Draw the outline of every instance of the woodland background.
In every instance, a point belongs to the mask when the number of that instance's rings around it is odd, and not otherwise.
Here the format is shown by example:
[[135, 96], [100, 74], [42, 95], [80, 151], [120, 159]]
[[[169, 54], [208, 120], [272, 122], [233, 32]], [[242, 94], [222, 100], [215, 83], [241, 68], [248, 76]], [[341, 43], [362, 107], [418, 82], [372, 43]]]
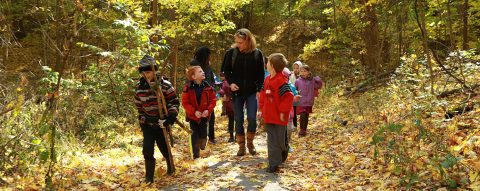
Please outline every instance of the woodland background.
[[[310, 122], [327, 129], [332, 139], [344, 136], [360, 137], [367, 145], [358, 152], [373, 159], [365, 162], [384, 170], [378, 172], [391, 174], [399, 180], [389, 189], [451, 189], [460, 188], [474, 190], [479, 188], [478, 173], [480, 169], [479, 100], [480, 72], [480, 1], [466, 0], [201, 0], [1, 0], [0, 8], [0, 187], [13, 189], [44, 188], [52, 189], [73, 188], [65, 177], [71, 169], [67, 168], [85, 153], [95, 154], [110, 148], [128, 149], [138, 143], [129, 134], [138, 136], [137, 115], [132, 99], [134, 86], [139, 77], [137, 70], [138, 60], [145, 54], [153, 54], [180, 94], [185, 80], [184, 71], [196, 47], [207, 45], [213, 50], [212, 66], [218, 74], [224, 53], [233, 42], [233, 34], [237, 28], [249, 28], [255, 35], [260, 48], [266, 56], [277, 51], [283, 53], [291, 63], [299, 59], [313, 68], [313, 73], [322, 77], [326, 84], [317, 103], [319, 116]], [[360, 164], [359, 156], [345, 155], [338, 157], [346, 164]], [[289, 187], [293, 189], [320, 189], [316, 187]], [[179, 130], [175, 136], [186, 136]], [[373, 185], [374, 190], [380, 187]]]

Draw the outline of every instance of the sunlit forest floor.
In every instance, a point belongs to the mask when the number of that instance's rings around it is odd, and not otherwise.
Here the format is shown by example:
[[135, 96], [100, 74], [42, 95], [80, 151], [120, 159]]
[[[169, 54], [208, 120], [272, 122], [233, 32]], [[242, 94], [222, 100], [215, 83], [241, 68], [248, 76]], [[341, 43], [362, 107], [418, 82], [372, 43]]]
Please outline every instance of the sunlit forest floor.
[[[144, 184], [144, 163], [141, 149], [142, 137], [138, 127], [131, 126], [132, 133], [118, 136], [120, 148], [111, 148], [98, 151], [72, 151], [67, 159], [59, 161], [55, 184], [59, 190], [155, 190], [159, 189], [170, 190], [283, 190], [397, 190], [405, 187], [400, 180], [402, 176], [394, 162], [384, 162], [381, 157], [375, 156], [372, 138], [381, 122], [379, 116], [363, 115], [343, 115], [348, 122], [345, 126], [333, 117], [332, 110], [342, 104], [328, 104], [343, 99], [333, 96], [318, 99], [310, 119], [307, 137], [297, 137], [298, 129], [292, 137], [293, 152], [289, 156], [284, 166], [275, 174], [266, 173], [267, 161], [266, 132], [262, 129], [258, 129], [258, 135], [255, 140], [258, 154], [254, 156], [248, 155], [241, 157], [236, 157], [237, 144], [228, 142], [227, 123], [226, 116], [217, 116], [216, 131], [217, 143], [207, 145], [207, 149], [201, 152], [201, 158], [196, 160], [190, 158], [188, 143], [188, 135], [180, 129], [174, 129], [175, 145], [173, 150], [177, 171], [174, 176], [167, 176], [165, 162], [156, 148], [157, 167], [154, 184], [148, 185]], [[461, 145], [472, 137], [478, 136], [480, 110], [477, 106], [474, 110], [461, 116], [454, 120], [439, 120], [438, 124], [446, 128], [453, 125], [469, 123], [469, 129], [455, 129], [452, 134], [457, 143], [444, 143], [450, 146]], [[445, 188], [441, 172], [432, 168], [427, 160], [422, 158], [411, 163], [418, 174], [416, 182], [411, 181], [414, 188], [427, 190]], [[35, 190], [43, 188], [43, 174], [26, 178], [9, 177], [10, 187], [22, 190]], [[470, 188], [474, 190], [478, 184], [477, 171], [464, 171], [459, 168], [454, 174], [468, 181]], [[476, 160], [465, 158], [459, 165], [475, 168]], [[431, 147], [418, 142], [422, 147], [419, 151], [432, 152]], [[404, 132], [417, 131], [410, 128], [403, 128]], [[478, 147], [470, 146], [471, 151]], [[474, 101], [480, 101], [477, 96]], [[438, 120], [444, 116], [437, 116]]]

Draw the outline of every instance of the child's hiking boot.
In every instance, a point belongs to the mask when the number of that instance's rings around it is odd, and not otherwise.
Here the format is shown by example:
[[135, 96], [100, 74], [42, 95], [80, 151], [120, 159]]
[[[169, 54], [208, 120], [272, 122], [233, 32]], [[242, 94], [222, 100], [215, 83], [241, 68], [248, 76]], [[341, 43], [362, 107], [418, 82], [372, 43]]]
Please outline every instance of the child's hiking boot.
[[172, 160], [172, 162], [170, 162], [169, 159], [167, 159], [167, 175], [173, 175], [175, 172], [176, 171]]
[[146, 168], [145, 177], [145, 181], [148, 185], [149, 184], [153, 183], [154, 179], [155, 164], [155, 160], [145, 160], [145, 170]]
[[200, 157], [200, 155], [201, 143], [195, 143], [197, 144], [192, 144], [192, 146], [193, 158], [196, 159]]
[[270, 166], [270, 165], [266, 168], [266, 172], [270, 173], [274, 173], [278, 171], [278, 166]]
[[205, 138], [203, 138], [198, 141], [200, 142], [198, 146], [201, 150], [205, 150], [207, 142], [207, 139]]
[[299, 136], [304, 137], [302, 136], [306, 136], [306, 130], [304, 129], [300, 129], [299, 134]]

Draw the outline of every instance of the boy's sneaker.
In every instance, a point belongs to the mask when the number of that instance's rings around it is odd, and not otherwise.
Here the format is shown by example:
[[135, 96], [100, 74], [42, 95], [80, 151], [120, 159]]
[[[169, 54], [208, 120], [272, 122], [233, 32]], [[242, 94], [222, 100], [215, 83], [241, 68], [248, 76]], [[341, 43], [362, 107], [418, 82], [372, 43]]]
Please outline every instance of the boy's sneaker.
[[290, 146], [288, 148], [288, 153], [293, 153], [294, 149]]

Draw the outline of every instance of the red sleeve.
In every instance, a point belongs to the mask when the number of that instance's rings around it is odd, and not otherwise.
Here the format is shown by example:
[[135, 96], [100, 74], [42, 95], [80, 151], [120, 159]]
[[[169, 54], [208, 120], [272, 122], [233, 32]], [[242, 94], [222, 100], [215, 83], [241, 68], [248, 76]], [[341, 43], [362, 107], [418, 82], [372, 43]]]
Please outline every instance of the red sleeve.
[[265, 88], [266, 84], [269, 84], [270, 82], [270, 75], [266, 77], [262, 88], [261, 89], [259, 95], [258, 103], [259, 107], [259, 111], [263, 113], [264, 113], [263, 108], [264, 108], [265, 100], [265, 96], [266, 96], [265, 92]]
[[284, 113], [288, 115], [288, 114], [291, 110], [293, 102], [293, 98], [294, 96], [288, 84], [286, 83], [285, 83], [281, 85], [279, 89], [280, 93], [279, 94], [279, 107], [278, 105], [279, 112]]
[[258, 102], [259, 106], [259, 111], [263, 113], [263, 109], [265, 101], [265, 90], [262, 88], [259, 94], [259, 98]]
[[193, 119], [197, 119], [196, 118], [194, 114], [195, 110], [193, 106], [190, 102], [188, 91], [186, 86], [183, 92], [181, 98], [182, 96], [182, 105], [185, 111], [187, 118]]

